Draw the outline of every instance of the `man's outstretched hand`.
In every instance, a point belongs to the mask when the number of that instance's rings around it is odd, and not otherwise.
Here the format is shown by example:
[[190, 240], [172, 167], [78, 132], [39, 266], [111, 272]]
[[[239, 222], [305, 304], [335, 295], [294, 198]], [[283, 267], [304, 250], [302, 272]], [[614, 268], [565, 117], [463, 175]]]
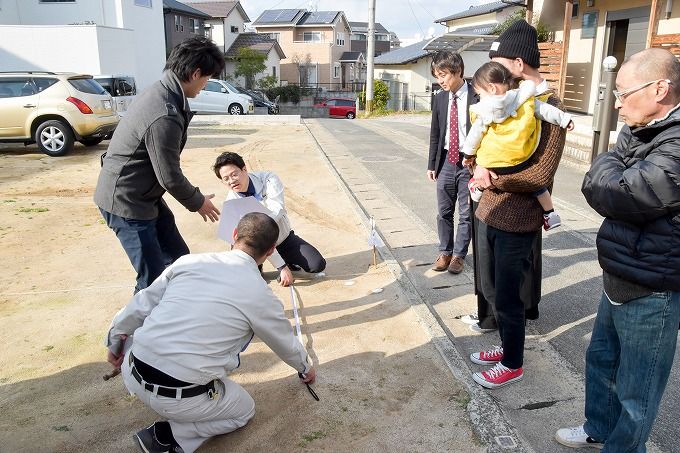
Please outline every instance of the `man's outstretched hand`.
[[303, 375], [300, 379], [302, 383], [312, 384], [315, 380], [316, 374], [314, 367], [311, 367], [307, 372], [307, 373]]
[[204, 201], [202, 206], [197, 212], [202, 216], [205, 222], [207, 222], [209, 218], [213, 222], [219, 220], [220, 211], [214, 206], [211, 200], [215, 196], [214, 194], [204, 195]]

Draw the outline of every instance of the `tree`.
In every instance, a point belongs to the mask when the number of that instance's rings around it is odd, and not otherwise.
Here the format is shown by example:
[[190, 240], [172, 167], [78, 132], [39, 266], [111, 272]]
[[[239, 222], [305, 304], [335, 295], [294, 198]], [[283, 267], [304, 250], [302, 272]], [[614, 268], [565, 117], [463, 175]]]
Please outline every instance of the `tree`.
[[[382, 80], [374, 79], [374, 90], [373, 107], [374, 111], [381, 112], [386, 110], [387, 104], [390, 98], [389, 87], [387, 83]], [[366, 94], [365, 90], [360, 93], [360, 100], [361, 104], [365, 105], [366, 98]]]
[[238, 60], [234, 74], [236, 78], [242, 76], [245, 78], [245, 87], [248, 89], [253, 89], [256, 75], [263, 72], [266, 68], [265, 61], [267, 56], [251, 48], [243, 47], [238, 50], [237, 60]]
[[[518, 9], [509, 16], [502, 22], [498, 24], [491, 30], [490, 34], [495, 35], [500, 35], [514, 23], [520, 20], [525, 19], [526, 13], [524, 9]], [[552, 33], [543, 23], [539, 22], [534, 25], [537, 31], [537, 36], [538, 42], [549, 42], [552, 38]]]
[[269, 75], [258, 80], [258, 84], [261, 89], [263, 90], [267, 90], [275, 87], [278, 86], [278, 79], [277, 77], [273, 75]]
[[311, 54], [307, 53], [304, 58], [304, 61], [297, 53], [292, 56], [292, 61], [296, 66], [298, 70], [299, 74], [300, 82], [300, 86], [307, 86], [309, 83], [309, 70], [311, 66]]

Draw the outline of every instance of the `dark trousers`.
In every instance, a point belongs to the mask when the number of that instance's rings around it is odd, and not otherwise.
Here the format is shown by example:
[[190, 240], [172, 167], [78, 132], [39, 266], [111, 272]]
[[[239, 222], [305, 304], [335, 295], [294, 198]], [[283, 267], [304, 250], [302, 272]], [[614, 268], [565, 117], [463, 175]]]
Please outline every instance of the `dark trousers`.
[[[439, 252], [445, 255], [466, 257], [471, 237], [471, 227], [470, 198], [468, 184], [471, 176], [468, 169], [462, 166], [461, 161], [453, 166], [447, 159], [437, 177], [436, 185], [437, 203], [438, 208], [437, 223], [439, 242]], [[456, 200], [458, 201], [459, 215], [458, 229], [454, 239], [454, 217]]]
[[315, 273], [322, 272], [326, 266], [326, 261], [317, 249], [291, 231], [287, 238], [276, 247], [276, 249], [283, 259], [288, 265], [295, 265], [300, 267], [308, 273]]
[[149, 220], [139, 220], [124, 218], [101, 209], [100, 210], [107, 224], [116, 234], [137, 274], [135, 293], [149, 286], [164, 270], [167, 265], [171, 264], [180, 257], [189, 253], [189, 249], [176, 227], [174, 215], [165, 203], [161, 202], [159, 206], [159, 214], [157, 218]]
[[532, 265], [532, 249], [537, 233], [514, 233], [498, 230], [478, 220], [476, 227], [478, 254], [479, 290], [489, 304], [489, 308], [493, 310], [498, 327], [504, 354], [502, 364], [510, 369], [522, 367], [525, 337], [525, 308], [521, 293], [525, 278]]

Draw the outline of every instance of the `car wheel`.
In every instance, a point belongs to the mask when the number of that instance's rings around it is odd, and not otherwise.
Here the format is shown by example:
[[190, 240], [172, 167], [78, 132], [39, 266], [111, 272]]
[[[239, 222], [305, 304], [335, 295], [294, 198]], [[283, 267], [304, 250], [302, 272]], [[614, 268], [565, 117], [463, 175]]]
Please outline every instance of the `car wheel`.
[[80, 140], [79, 139], [80, 143], [87, 147], [95, 146], [102, 142], [105, 139], [102, 137], [92, 137], [90, 138], [84, 138]]
[[234, 115], [242, 115], [244, 111], [241, 105], [236, 103], [230, 105], [228, 111], [229, 114]]
[[59, 120], [49, 120], [40, 124], [36, 130], [35, 137], [35, 141], [38, 145], [39, 149], [46, 154], [53, 157], [62, 156], [69, 152], [73, 148], [74, 142], [74, 136], [70, 127]]
[[351, 112], [349, 112], [346, 114], [346, 118], [349, 119], [354, 119], [355, 117], [355, 113]]

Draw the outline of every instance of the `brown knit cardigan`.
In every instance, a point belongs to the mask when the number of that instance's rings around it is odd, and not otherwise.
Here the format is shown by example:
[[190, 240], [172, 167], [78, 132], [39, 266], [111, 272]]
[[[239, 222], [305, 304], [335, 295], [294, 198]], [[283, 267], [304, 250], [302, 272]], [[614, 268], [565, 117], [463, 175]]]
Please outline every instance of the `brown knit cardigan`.
[[[531, 159], [530, 165], [519, 172], [503, 175], [499, 175], [498, 179], [492, 179], [493, 186], [484, 191], [483, 195], [475, 212], [477, 218], [490, 226], [504, 231], [517, 233], [538, 231], [543, 224], [542, 210], [540, 205], [533, 193], [542, 188], [552, 186], [554, 176], [561, 158], [565, 142], [566, 130], [557, 126], [543, 121], [541, 129], [541, 136], [538, 146]], [[546, 103], [564, 110], [562, 103], [553, 91]]]

